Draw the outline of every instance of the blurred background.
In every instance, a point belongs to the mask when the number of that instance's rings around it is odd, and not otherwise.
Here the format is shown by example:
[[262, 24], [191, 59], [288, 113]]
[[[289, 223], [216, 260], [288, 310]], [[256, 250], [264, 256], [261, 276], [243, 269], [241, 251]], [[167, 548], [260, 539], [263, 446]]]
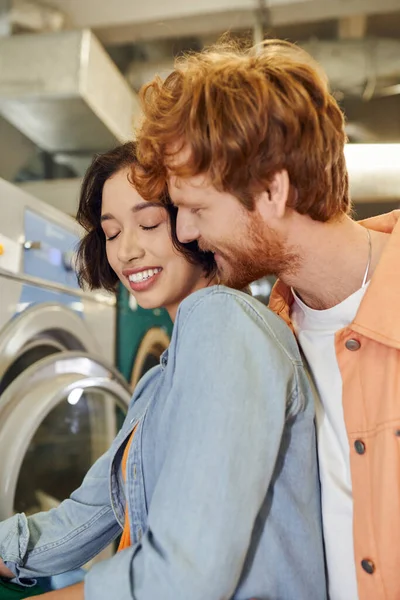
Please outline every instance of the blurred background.
[[[352, 196], [357, 217], [362, 218], [390, 210], [400, 203], [400, 0], [186, 0], [150, 0], [146, 2], [115, 0], [111, 3], [97, 0], [0, 0], [0, 176], [70, 215], [74, 215], [81, 178], [93, 155], [131, 137], [134, 125], [140, 116], [137, 94], [143, 84], [156, 74], [167, 75], [172, 68], [174, 57], [188, 50], [198, 50], [216, 41], [221, 34], [229, 30], [233, 35], [259, 42], [265, 37], [278, 37], [298, 43], [309, 51], [327, 72], [333, 92], [346, 114], [348, 139], [351, 145], [347, 150]], [[264, 296], [269, 287], [265, 285], [253, 290]]]
[[[123, 289], [117, 296], [79, 291], [70, 260], [80, 233], [74, 221], [81, 178], [94, 155], [130, 139], [140, 116], [138, 93], [142, 85], [156, 74], [167, 76], [177, 55], [212, 44], [226, 31], [256, 43], [269, 36], [295, 41], [309, 51], [327, 72], [333, 92], [346, 115], [348, 141], [346, 156], [356, 217], [363, 218], [400, 207], [400, 0], [112, 0], [0, 0], [0, 457], [0, 520], [20, 510], [30, 512], [55, 506], [77, 486], [88, 468], [108, 447], [124, 417], [132, 389], [140, 376], [156, 363], [167, 346], [173, 325], [162, 310], [143, 311]], [[253, 294], [267, 303], [272, 281], [266, 278], [252, 284]]]

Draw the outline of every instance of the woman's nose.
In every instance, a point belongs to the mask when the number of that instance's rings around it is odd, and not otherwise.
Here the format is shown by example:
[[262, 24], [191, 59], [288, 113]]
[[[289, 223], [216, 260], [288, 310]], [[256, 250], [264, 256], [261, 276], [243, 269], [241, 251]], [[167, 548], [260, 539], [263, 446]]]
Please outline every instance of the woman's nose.
[[120, 234], [120, 237], [118, 251], [118, 260], [123, 264], [127, 264], [131, 262], [144, 256], [145, 252], [138, 241], [137, 236], [131, 233], [125, 233], [124, 235]]

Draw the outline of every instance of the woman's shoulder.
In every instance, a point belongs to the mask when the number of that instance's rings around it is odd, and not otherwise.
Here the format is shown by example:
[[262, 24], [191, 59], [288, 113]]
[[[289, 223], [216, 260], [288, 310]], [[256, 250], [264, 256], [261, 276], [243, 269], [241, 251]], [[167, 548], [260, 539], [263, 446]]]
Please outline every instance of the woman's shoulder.
[[229, 347], [231, 353], [247, 351], [264, 360], [266, 356], [278, 355], [284, 360], [288, 359], [292, 363], [301, 364], [300, 354], [294, 335], [284, 321], [266, 306], [247, 293], [222, 286], [214, 286], [197, 291], [186, 298], [180, 305], [174, 327], [174, 334], [170, 349], [172, 355], [180, 353], [193, 360], [192, 351], [194, 347], [204, 362], [208, 358], [215, 360], [215, 353], [220, 352], [225, 355]]
[[250, 294], [243, 292], [221, 285], [214, 285], [200, 289], [192, 293], [181, 302], [180, 309], [181, 312], [189, 311], [194, 307], [203, 304], [219, 304], [221, 299], [223, 299], [228, 302], [236, 302], [240, 300], [252, 298]]
[[158, 385], [163, 370], [161, 364], [155, 366], [150, 369], [143, 375], [134, 388], [132, 396], [129, 407], [129, 412], [133, 407], [137, 408], [139, 402], [145, 403], [147, 398], [151, 397]]
[[266, 306], [246, 292], [240, 291], [221, 285], [217, 285], [198, 290], [186, 298], [180, 305], [176, 321], [179, 329], [189, 322], [195, 320], [197, 327], [201, 327], [203, 322], [208, 323], [212, 320], [214, 324], [213, 334], [220, 324], [224, 324], [228, 321], [236, 326], [253, 324], [267, 330], [272, 330], [278, 334], [287, 335], [288, 327], [281, 319]]

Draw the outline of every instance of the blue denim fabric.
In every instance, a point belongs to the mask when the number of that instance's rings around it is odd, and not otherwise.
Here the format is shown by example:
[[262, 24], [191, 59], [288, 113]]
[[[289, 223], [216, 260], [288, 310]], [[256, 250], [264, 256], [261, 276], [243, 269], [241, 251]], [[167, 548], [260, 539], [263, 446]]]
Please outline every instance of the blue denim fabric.
[[[85, 577], [86, 600], [212, 600], [257, 598], [261, 600], [325, 600], [326, 592], [315, 441], [313, 395], [295, 340], [283, 321], [247, 294], [219, 286], [195, 292], [180, 305], [169, 350], [163, 355], [160, 366], [147, 373], [136, 388], [125, 423], [108, 452], [90, 470], [83, 483], [59, 508], [27, 518], [21, 513], [0, 524], [0, 555], [16, 576], [16, 581], [27, 584], [36, 578], [73, 569], [87, 562], [114, 539], [123, 528], [126, 499], [129, 507], [132, 546], [92, 568]], [[126, 442], [137, 425], [127, 463], [128, 481], [125, 489], [121, 475], [121, 459]]]

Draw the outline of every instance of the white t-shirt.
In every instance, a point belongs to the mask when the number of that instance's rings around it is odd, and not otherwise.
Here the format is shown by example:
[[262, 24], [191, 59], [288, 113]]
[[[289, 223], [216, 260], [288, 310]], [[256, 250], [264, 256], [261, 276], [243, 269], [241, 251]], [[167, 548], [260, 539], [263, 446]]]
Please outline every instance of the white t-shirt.
[[309, 308], [293, 291], [294, 301], [291, 311], [291, 318], [297, 338], [311, 370], [319, 395], [316, 404], [317, 441], [322, 501], [322, 513], [330, 600], [358, 600], [353, 541], [353, 506], [348, 439], [345, 426], [342, 399], [342, 380], [336, 357], [334, 341], [335, 333], [353, 321], [367, 287], [364, 286], [341, 303], [327, 310], [316, 310]]

